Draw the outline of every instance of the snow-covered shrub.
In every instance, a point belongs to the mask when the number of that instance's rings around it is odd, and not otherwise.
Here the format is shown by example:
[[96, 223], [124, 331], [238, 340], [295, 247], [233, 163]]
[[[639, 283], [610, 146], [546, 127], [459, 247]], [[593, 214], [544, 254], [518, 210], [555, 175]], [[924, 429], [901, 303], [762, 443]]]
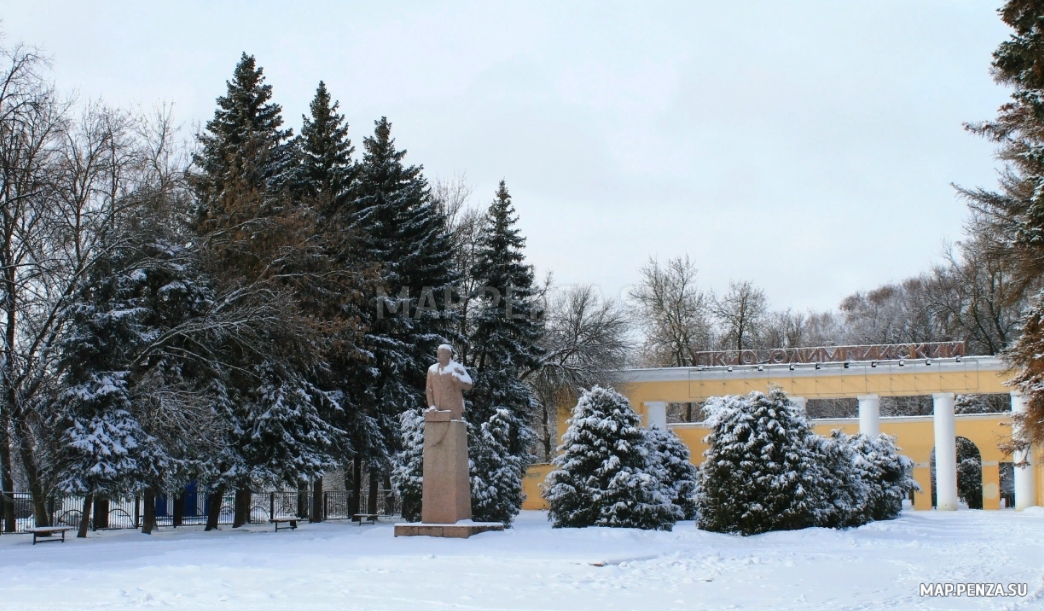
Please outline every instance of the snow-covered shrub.
[[646, 430], [647, 440], [650, 447], [650, 457], [662, 470], [659, 476], [664, 487], [669, 490], [672, 503], [681, 510], [681, 519], [690, 520], [695, 518], [696, 510], [696, 481], [698, 470], [690, 461], [691, 457], [689, 449], [674, 433], [657, 428]]
[[390, 476], [393, 485], [400, 496], [402, 517], [408, 522], [418, 522], [421, 518], [423, 475], [424, 417], [422, 411], [417, 408], [400, 413], [400, 436], [403, 449], [395, 454], [392, 472]]
[[896, 519], [902, 510], [902, 502], [912, 492], [921, 490], [919, 486], [912, 477], [913, 464], [910, 459], [899, 454], [894, 442], [894, 437], [882, 434], [875, 438], [871, 438], [864, 435], [857, 435], [849, 439], [854, 455], [855, 464], [861, 478], [866, 484], [869, 491], [869, 495], [866, 505], [868, 516], [866, 521]]
[[713, 431], [706, 440], [711, 443], [699, 472], [697, 496], [697, 524], [701, 529], [749, 535], [774, 530], [786, 530], [816, 526], [838, 528], [858, 526], [874, 520], [893, 519], [900, 514], [903, 499], [918, 486], [911, 477], [912, 462], [899, 454], [893, 439], [885, 434], [873, 439], [860, 434], [850, 437], [836, 430], [827, 438], [816, 436], [801, 411], [791, 403], [784, 392], [777, 388], [766, 394], [753, 392], [746, 396], [733, 396], [714, 399], [707, 406]]
[[820, 482], [822, 489], [828, 494], [829, 504], [826, 511], [821, 514], [817, 526], [836, 528], [859, 526], [872, 520], [871, 505], [874, 489], [866, 476], [869, 472], [862, 456], [854, 445], [852, 438], [835, 429], [828, 438], [818, 437], [810, 438], [810, 442], [826, 469], [827, 480]]
[[748, 535], [775, 530], [800, 529], [828, 521], [833, 509], [821, 483], [831, 478], [817, 449], [813, 433], [802, 413], [781, 390], [775, 389], [766, 394], [755, 391], [746, 396], [731, 396], [712, 399], [705, 407], [712, 432], [706, 439], [710, 446], [699, 471], [697, 501], [697, 527], [717, 532], [732, 532]]
[[472, 517], [475, 521], [511, 523], [520, 510], [524, 497], [522, 479], [530, 461], [528, 453], [519, 456], [510, 451], [512, 422], [516, 419], [512, 411], [499, 407], [489, 419], [476, 425], [469, 422], [469, 457]]
[[661, 479], [662, 468], [650, 456], [650, 447], [638, 416], [631, 408], [626, 398], [614, 390], [597, 386], [583, 393], [574, 409], [560, 449], [561, 453], [553, 462], [557, 468], [546, 479], [544, 496], [550, 504], [549, 516], [555, 528], [598, 526], [669, 530], [682, 513], [671, 501], [673, 490], [664, 488]]

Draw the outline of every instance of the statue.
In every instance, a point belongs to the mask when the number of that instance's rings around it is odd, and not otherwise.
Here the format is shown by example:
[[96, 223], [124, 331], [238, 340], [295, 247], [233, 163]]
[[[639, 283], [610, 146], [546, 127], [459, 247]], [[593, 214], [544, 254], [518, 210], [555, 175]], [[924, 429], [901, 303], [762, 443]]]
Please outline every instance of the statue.
[[465, 538], [478, 533], [493, 530], [503, 530], [504, 525], [500, 523], [475, 523], [471, 521], [471, 501], [467, 433], [467, 423], [463, 419], [463, 392], [472, 389], [472, 380], [464, 367], [452, 359], [452, 347], [445, 344], [438, 346], [437, 362], [427, 370], [426, 393], [428, 408], [424, 413], [424, 436], [421, 523], [398, 524], [395, 528], [395, 536], [412, 536], [416, 535]]
[[463, 366], [452, 359], [452, 347], [446, 344], [438, 346], [437, 356], [438, 362], [432, 365], [427, 371], [426, 393], [429, 410], [433, 409], [450, 412], [451, 420], [461, 420], [463, 416], [463, 396], [461, 392], [472, 389], [472, 380]]

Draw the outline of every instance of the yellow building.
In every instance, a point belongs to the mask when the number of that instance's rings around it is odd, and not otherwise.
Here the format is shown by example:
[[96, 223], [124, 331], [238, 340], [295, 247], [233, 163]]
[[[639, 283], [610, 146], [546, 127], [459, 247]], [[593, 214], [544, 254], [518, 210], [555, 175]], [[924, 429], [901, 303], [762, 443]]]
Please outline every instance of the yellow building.
[[[1000, 463], [1005, 462], [1023, 463], [1024, 456], [1014, 457], [1001, 451], [998, 446], [1011, 438], [1011, 413], [954, 414], [954, 395], [1011, 393], [1013, 410], [1025, 409], [1022, 397], [1005, 384], [1009, 377], [1004, 362], [994, 357], [957, 357], [816, 363], [797, 363], [627, 370], [619, 373], [619, 388], [648, 426], [660, 426], [672, 430], [688, 445], [695, 465], [701, 462], [709, 429], [700, 423], [666, 423], [666, 403], [701, 402], [716, 396], [746, 394], [754, 390], [766, 392], [774, 385], [781, 387], [796, 404], [804, 405], [808, 399], [858, 398], [860, 418], [812, 420], [815, 431], [823, 436], [838, 428], [846, 433], [888, 434], [894, 436], [901, 453], [914, 460], [914, 477], [923, 490], [915, 495], [915, 509], [931, 509], [929, 462], [933, 449], [937, 447], [937, 505], [940, 510], [957, 509], [956, 470], [956, 436], [967, 438], [979, 449], [982, 461], [984, 509], [1000, 509]], [[1039, 450], [1026, 467], [1015, 466], [1015, 505], [1017, 509], [1044, 504], [1039, 491], [1044, 491]], [[934, 407], [933, 416], [880, 417], [880, 397], [932, 395]], [[533, 465], [525, 480], [526, 509], [545, 508], [539, 488], [551, 465]], [[558, 410], [558, 435], [566, 431], [569, 408]]]

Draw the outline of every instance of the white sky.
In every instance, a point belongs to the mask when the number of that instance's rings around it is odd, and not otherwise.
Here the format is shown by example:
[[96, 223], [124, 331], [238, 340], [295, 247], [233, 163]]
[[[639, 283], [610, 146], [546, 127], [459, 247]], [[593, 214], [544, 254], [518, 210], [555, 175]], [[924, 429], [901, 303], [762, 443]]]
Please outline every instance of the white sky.
[[255, 55], [295, 131], [320, 79], [324, 80], [349, 119], [357, 148], [380, 115], [389, 116], [398, 142], [432, 179], [465, 172], [479, 204], [489, 201], [500, 178], [508, 180], [528, 243], [528, 255], [540, 273], [551, 269], [560, 284], [592, 283], [609, 296], [625, 291], [649, 256], [693, 256], [704, 287], [722, 291], [731, 279], [749, 279], [765, 289], [774, 307], [832, 308], [848, 293], [915, 274], [939, 259], [944, 242], [959, 239], [967, 210], [949, 185], [993, 186], [996, 177], [992, 146], [963, 131], [962, 122], [991, 118], [1009, 94], [989, 78], [990, 53], [1009, 33], [994, 12], [1000, 0], [909, 0], [766, 2], [477, 2], [471, 3], [349, 2], [14, 2], [4, 0], [0, 15], [8, 44], [21, 41], [37, 45], [51, 56], [58, 86], [120, 105], [172, 102], [187, 127], [209, 119], [242, 50]]

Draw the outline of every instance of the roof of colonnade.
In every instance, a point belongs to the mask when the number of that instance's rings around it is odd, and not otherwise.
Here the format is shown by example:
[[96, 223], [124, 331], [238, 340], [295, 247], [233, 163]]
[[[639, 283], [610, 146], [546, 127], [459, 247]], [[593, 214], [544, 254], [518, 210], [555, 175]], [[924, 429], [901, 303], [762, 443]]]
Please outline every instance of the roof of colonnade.
[[[1000, 358], [959, 356], [935, 358], [924, 355], [932, 352], [911, 350], [910, 354], [920, 358], [901, 358], [878, 360], [817, 360], [813, 362], [791, 362], [622, 370], [615, 373], [621, 389], [636, 406], [645, 401], [697, 402], [716, 396], [742, 394], [755, 390], [764, 392], [776, 384], [789, 394], [810, 399], [852, 397], [871, 394], [886, 396], [909, 396], [939, 393], [976, 394], [1005, 393], [1012, 391], [1006, 383], [1010, 376], [1007, 365]], [[881, 354], [895, 354], [883, 350]]]

